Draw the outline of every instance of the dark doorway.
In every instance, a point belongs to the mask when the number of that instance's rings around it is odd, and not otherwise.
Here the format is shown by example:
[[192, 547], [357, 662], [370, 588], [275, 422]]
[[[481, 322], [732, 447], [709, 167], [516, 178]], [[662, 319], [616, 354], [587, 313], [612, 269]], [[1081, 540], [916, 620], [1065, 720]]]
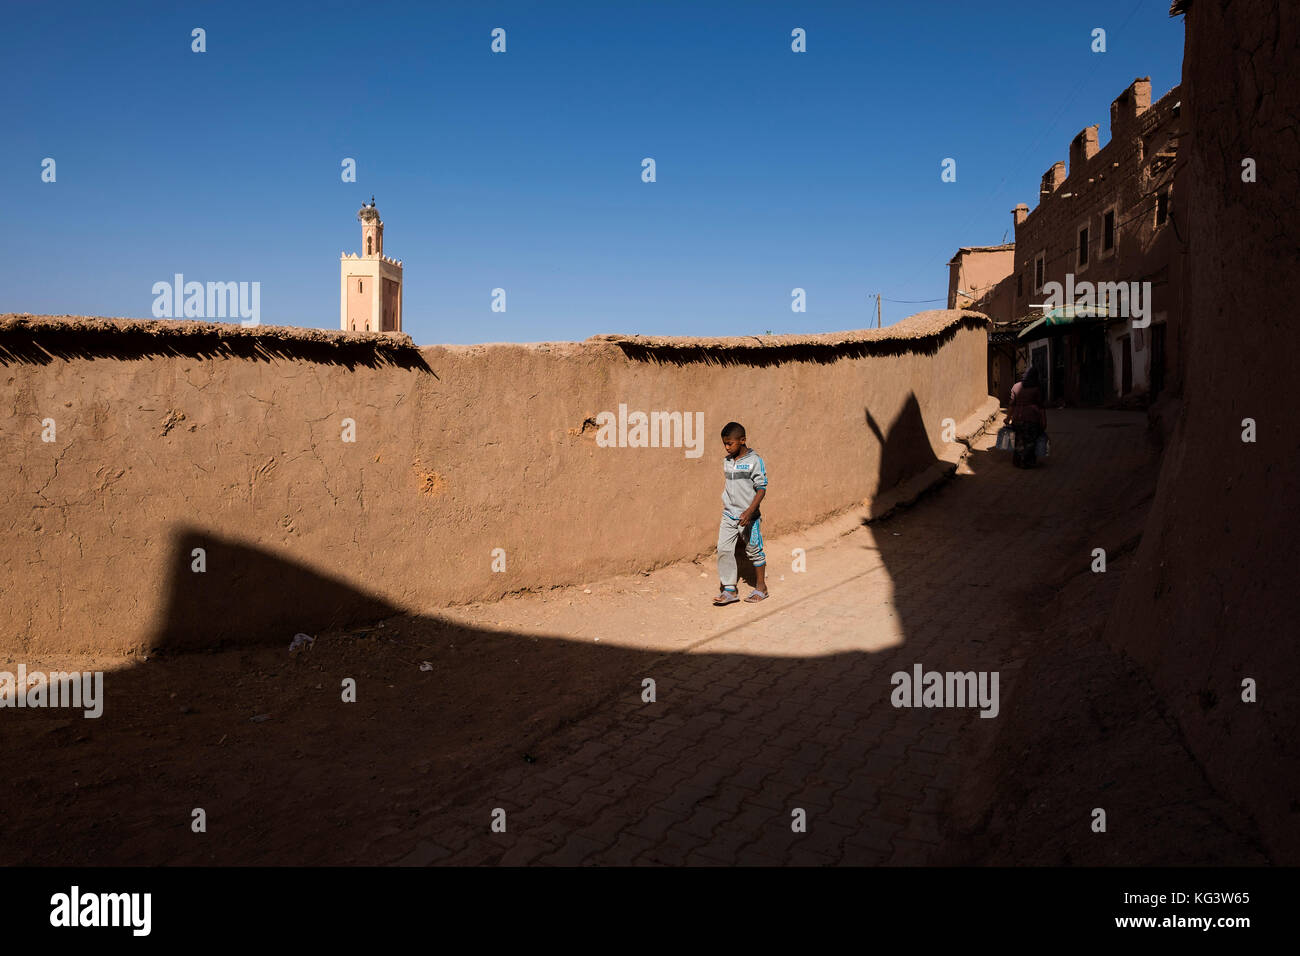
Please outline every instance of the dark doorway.
[[1121, 396], [1128, 395], [1132, 388], [1132, 358], [1131, 337], [1126, 335], [1121, 338], [1122, 355], [1121, 378]]
[[1048, 347], [1045, 343], [1044, 345], [1032, 349], [1030, 363], [1038, 368], [1038, 373], [1041, 385], [1046, 389], [1048, 381]]
[[1151, 344], [1150, 393], [1153, 400], [1162, 391], [1165, 383], [1166, 327], [1164, 323], [1151, 326]]
[[1054, 340], [1051, 345], [1052, 361], [1052, 373], [1051, 377], [1049, 401], [1060, 401], [1064, 396], [1065, 392], [1066, 376], [1067, 338], [1063, 336]]
[[1105, 331], [1100, 327], [1092, 327], [1081, 333], [1080, 379], [1080, 403], [1086, 405], [1099, 405], [1104, 401], [1105, 365], [1106, 350]]

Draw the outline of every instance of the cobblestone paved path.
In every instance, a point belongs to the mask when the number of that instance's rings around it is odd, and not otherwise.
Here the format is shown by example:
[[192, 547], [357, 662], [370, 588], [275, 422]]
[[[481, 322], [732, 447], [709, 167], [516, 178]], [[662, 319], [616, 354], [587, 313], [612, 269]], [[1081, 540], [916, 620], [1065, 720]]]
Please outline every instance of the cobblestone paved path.
[[[711, 581], [701, 581], [695, 604], [659, 602], [647, 609], [646, 631], [673, 634], [678, 647], [627, 678], [626, 691], [599, 702], [560, 732], [537, 763], [519, 762], [476, 782], [421, 821], [410, 850], [394, 861], [405, 864], [924, 864], [941, 848], [945, 809], [955, 792], [980, 773], [978, 756], [1015, 704], [1023, 644], [1042, 628], [1032, 612], [1048, 580], [1070, 561], [1088, 567], [1088, 529], [1105, 514], [1118, 482], [1146, 456], [1144, 415], [1129, 412], [1055, 411], [1052, 415], [1053, 456], [1036, 471], [1014, 470], [1007, 454], [992, 450], [993, 430], [979, 438], [954, 478], [895, 517], [817, 542], [814, 532], [769, 541], [773, 597], [765, 603], [714, 609], [707, 604]], [[977, 708], [895, 708], [890, 675], [917, 665], [933, 671], [998, 671], [1000, 717], [983, 720]], [[534, 595], [480, 611], [500, 624], [542, 616]], [[795, 547], [807, 547], [807, 573], [792, 574], [788, 556]], [[494, 807], [506, 811], [507, 832], [492, 833], [489, 824]], [[642, 679], [655, 680], [657, 701], [641, 701]], [[599, 607], [595, 601], [584, 633], [599, 633]], [[794, 810], [806, 812], [806, 833], [791, 830]]]

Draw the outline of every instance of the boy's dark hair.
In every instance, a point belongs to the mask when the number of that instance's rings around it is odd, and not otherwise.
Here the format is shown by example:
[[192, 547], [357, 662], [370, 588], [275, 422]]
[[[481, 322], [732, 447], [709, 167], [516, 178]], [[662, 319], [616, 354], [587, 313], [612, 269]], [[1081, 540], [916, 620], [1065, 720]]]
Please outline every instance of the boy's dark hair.
[[724, 440], [737, 435], [745, 436], [745, 431], [744, 426], [737, 422], [731, 421], [722, 429], [721, 436]]

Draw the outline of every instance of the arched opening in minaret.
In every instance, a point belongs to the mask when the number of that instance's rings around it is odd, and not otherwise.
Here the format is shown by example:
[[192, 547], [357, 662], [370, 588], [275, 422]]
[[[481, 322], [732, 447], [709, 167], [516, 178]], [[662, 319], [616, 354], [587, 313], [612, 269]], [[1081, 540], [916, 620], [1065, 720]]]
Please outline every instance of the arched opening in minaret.
[[373, 254], [373, 237], [367, 237], [367, 245], [366, 249], [367, 255]]

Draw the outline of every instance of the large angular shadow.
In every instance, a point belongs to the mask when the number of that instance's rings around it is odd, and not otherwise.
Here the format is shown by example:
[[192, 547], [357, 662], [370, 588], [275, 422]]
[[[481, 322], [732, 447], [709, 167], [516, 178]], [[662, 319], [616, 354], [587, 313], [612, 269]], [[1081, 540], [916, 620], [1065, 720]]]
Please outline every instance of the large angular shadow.
[[883, 433], [879, 424], [869, 409], [864, 409], [866, 425], [880, 446], [880, 461], [878, 473], [877, 494], [893, 489], [901, 482], [925, 470], [938, 462], [938, 457], [934, 454], [926, 429], [919, 403], [914, 393], [909, 392], [901, 410], [891, 423], [887, 434]]
[[[393, 862], [393, 856], [368, 852], [379, 817], [413, 828], [452, 793], [458, 780], [544, 752], [549, 735], [626, 681], [633, 696], [648, 665], [663, 654], [460, 626], [434, 615], [408, 615], [373, 593], [256, 547], [185, 526], [177, 529], [171, 541], [168, 592], [147, 653], [104, 673], [104, 714], [95, 720], [69, 710], [5, 710], [0, 756], [11, 769], [0, 789], [7, 838], [0, 844], [0, 865], [320, 864]], [[209, 815], [206, 836], [190, 831], [195, 807]], [[298, 631], [314, 636], [315, 642], [290, 654], [290, 641]], [[195, 549], [205, 549], [206, 571], [192, 571]], [[355, 680], [355, 702], [343, 702], [344, 680]]]
[[173, 532], [172, 558], [164, 608], [148, 645], [154, 652], [183, 652], [233, 645], [246, 646], [264, 643], [284, 643], [284, 634], [309, 633], [378, 620], [399, 613], [399, 608], [373, 595], [356, 589], [339, 578], [323, 574], [269, 552], [184, 525]]
[[[901, 642], [878, 642], [879, 649], [800, 656], [771, 651], [666, 653], [558, 636], [462, 626], [441, 616], [404, 613], [362, 588], [258, 548], [183, 526], [170, 544], [172, 575], [150, 655], [105, 674], [104, 716], [90, 721], [63, 710], [3, 712], [0, 864], [141, 865], [520, 863], [933, 863], [954, 852], [944, 825], [948, 799], [1006, 763], [986, 760], [982, 739], [1000, 736], [975, 710], [892, 708], [890, 675], [921, 663], [929, 670], [1003, 669], [1020, 650], [1007, 634], [1043, 625], [1016, 618], [1019, 587], [1007, 586], [1003, 556], [1025, 531], [1009, 519], [1019, 507], [984, 480], [1010, 464], [976, 451], [975, 475], [955, 478], [931, 498], [944, 506], [911, 508], [870, 526], [892, 593], [891, 609], [855, 600], [881, 572], [871, 561], [847, 580], [829, 579], [805, 595], [745, 608], [729, 631], [732, 646], [771, 621], [802, 648], [816, 648], [820, 633], [855, 634], [896, 616]], [[1146, 863], [1248, 861], [1237, 843], [1153, 839], [1143, 812], [1150, 801], [1183, 798], [1195, 784], [1171, 771], [1155, 796], [1121, 787], [1107, 794], [1117, 822], [1105, 844]], [[867, 418], [868, 440], [883, 440], [882, 480], [907, 479], [924, 428], [911, 400], [885, 434]], [[1045, 850], [1020, 849], [1023, 861], [1060, 862], [1061, 847], [1101, 846], [1084, 827], [1073, 837], [1048, 834]], [[813, 824], [806, 833], [791, 832], [791, 807], [806, 809]], [[1027, 719], [1049, 723], [1063, 704], [1049, 698]], [[315, 635], [315, 645], [291, 655], [287, 643], [298, 630]], [[1053, 533], [1052, 507], [1044, 503], [1033, 535]], [[509, 812], [508, 833], [490, 832], [493, 809]], [[191, 571], [195, 547], [207, 547], [207, 571]], [[647, 676], [658, 684], [655, 703], [642, 697]], [[355, 703], [342, 700], [348, 681], [355, 682]], [[207, 832], [192, 829], [201, 808]], [[699, 613], [712, 613], [702, 588]]]
[[[1108, 650], [1101, 637], [1106, 615], [1134, 553], [1156, 478], [1149, 449], [1126, 436], [1140, 435], [1141, 417], [1096, 410], [1052, 411], [1052, 455], [1033, 470], [1014, 469], [1009, 453], [991, 449], [992, 433], [974, 442], [961, 468], [914, 504], [871, 524], [875, 547], [892, 583], [894, 606], [910, 657], [927, 670], [1000, 672], [1000, 716], [974, 722], [962, 736], [970, 771], [945, 813], [940, 860], [956, 864], [1123, 865], [1186, 862], [1237, 864], [1265, 862], [1253, 823], [1207, 787], [1204, 777], [1160, 715], [1161, 707], [1147, 681]], [[916, 402], [910, 398], [885, 434], [867, 411], [867, 426], [881, 450], [879, 485], [885, 491], [910, 477], [927, 458], [923, 422]], [[1087, 825], [1094, 806], [1106, 807], [1112, 822], [1105, 842]], [[1107, 574], [1092, 573], [1091, 563], [1097, 546], [1108, 554]], [[1001, 412], [987, 428], [993, 433], [1002, 420]]]

